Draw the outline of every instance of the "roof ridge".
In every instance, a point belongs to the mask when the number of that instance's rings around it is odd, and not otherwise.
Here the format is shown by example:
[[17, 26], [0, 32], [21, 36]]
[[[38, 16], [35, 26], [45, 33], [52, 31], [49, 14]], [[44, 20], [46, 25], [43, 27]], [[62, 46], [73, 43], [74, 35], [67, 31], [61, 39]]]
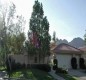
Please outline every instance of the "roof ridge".
[[83, 51], [75, 47], [65, 43], [62, 43], [58, 45], [52, 50], [54, 50], [59, 47], [63, 45], [66, 45], [71, 47], [75, 49], [83, 52]]

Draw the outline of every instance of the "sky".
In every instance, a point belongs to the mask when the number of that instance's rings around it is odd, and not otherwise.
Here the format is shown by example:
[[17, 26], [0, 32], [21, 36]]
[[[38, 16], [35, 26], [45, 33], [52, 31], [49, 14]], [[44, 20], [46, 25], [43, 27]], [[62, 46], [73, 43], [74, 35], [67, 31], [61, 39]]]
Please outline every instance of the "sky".
[[[47, 16], [48, 22], [49, 20], [50, 28], [49, 32], [52, 37], [54, 30], [56, 33], [56, 37], [60, 39], [68, 39], [66, 40], [71, 41], [73, 38], [80, 37], [84, 39], [84, 36], [86, 28], [86, 0], [39, 0], [40, 3], [41, 1], [43, 5], [44, 15]], [[33, 8], [34, 2], [36, 0], [11, 0], [9, 1], [13, 1], [16, 6], [16, 10], [18, 14], [22, 14], [25, 18], [27, 23], [26, 24], [25, 29], [25, 33], [27, 33], [29, 28], [29, 19], [30, 19]], [[8, 0], [3, 0], [6, 1]]]

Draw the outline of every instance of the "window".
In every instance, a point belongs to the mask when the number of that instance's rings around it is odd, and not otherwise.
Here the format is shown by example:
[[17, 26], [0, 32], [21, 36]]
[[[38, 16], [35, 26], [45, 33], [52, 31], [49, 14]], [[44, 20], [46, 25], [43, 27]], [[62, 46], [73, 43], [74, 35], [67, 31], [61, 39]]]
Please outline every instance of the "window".
[[37, 63], [37, 57], [35, 57], [34, 62]]

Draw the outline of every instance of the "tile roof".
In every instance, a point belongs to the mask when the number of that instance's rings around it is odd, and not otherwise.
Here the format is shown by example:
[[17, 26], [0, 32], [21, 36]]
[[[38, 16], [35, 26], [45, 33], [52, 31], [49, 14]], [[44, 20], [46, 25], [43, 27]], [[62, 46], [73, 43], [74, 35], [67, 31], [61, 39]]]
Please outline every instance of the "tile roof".
[[81, 50], [69, 45], [64, 43], [62, 43], [58, 45], [52, 50], [55, 52], [60, 52], [64, 51], [69, 52], [83, 52]]
[[82, 46], [84, 47], [80, 47], [79, 49], [86, 52], [86, 46]]

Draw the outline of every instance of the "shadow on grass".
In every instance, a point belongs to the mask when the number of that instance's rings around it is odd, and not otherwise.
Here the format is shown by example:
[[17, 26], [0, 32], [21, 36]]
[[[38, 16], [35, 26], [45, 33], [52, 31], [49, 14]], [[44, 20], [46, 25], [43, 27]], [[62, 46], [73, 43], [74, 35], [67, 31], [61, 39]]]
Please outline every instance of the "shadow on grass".
[[31, 69], [33, 74], [37, 79], [38, 80], [53, 80], [55, 79], [46, 72], [36, 69]]
[[30, 79], [33, 80], [53, 80], [55, 79], [46, 72], [36, 69], [23, 69], [21, 70], [17, 70], [11, 73], [11, 78], [18, 78], [26, 80]]

